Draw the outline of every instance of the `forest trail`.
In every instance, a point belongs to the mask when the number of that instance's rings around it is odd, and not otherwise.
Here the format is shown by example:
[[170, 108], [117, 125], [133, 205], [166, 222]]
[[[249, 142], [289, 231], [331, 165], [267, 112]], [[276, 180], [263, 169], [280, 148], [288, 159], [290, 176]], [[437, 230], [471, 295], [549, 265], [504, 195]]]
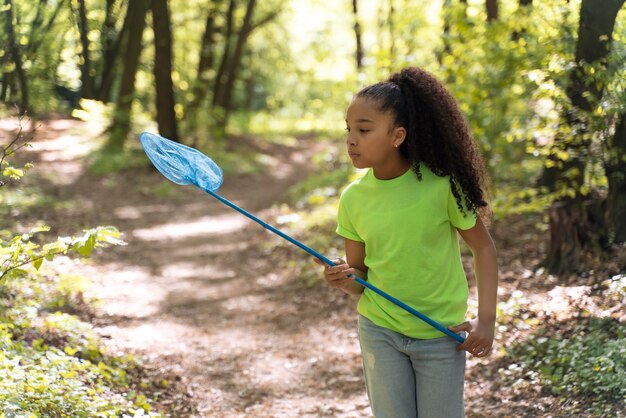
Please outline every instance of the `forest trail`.
[[[89, 276], [96, 285], [89, 291], [100, 300], [93, 323], [115, 354], [133, 353], [154, 378], [169, 380], [159, 406], [173, 409], [178, 416], [217, 417], [360, 417], [370, 416], [362, 379], [353, 300], [323, 286], [306, 287], [304, 281], [274, 266], [265, 256], [273, 250], [266, 244], [269, 232], [196, 188], [179, 186], [163, 189], [165, 180], [157, 171], [139, 170], [99, 177], [87, 172], [85, 158], [95, 137], [84, 136], [85, 129], [76, 121], [61, 119], [44, 122], [34, 137], [27, 158], [35, 164], [31, 174], [47, 195], [68, 203], [65, 207], [32, 215], [53, 226], [59, 235], [77, 233], [80, 229], [100, 225], [116, 225], [129, 245], [101, 251], [79, 268], [80, 274]], [[308, 143], [291, 147], [275, 145], [266, 147], [267, 169], [259, 173], [226, 177], [220, 194], [263, 219], [273, 205], [285, 200], [287, 188], [306, 178], [312, 150]], [[159, 197], [159, 190], [167, 190], [167, 197]]]
[[[98, 225], [116, 225], [128, 245], [99, 251], [87, 261], [73, 265], [73, 272], [89, 278], [95, 283], [87, 294], [100, 300], [90, 320], [114, 355], [132, 354], [141, 361], [159, 410], [178, 417], [294, 417], [371, 418], [365, 391], [356, 328], [356, 300], [320, 283], [310, 287], [288, 267], [276, 264], [282, 252], [272, 246], [273, 234], [194, 187], [175, 186], [153, 169], [138, 169], [100, 176], [86, 170], [89, 154], [101, 140], [101, 130], [78, 121], [60, 118], [40, 123], [24, 159], [35, 164], [23, 183], [28, 187], [35, 186], [55, 204], [18, 215], [25, 222], [44, 221], [58, 235], [71, 235]], [[305, 179], [312, 170], [311, 157], [320, 151], [316, 142], [303, 139], [290, 146], [260, 143], [249, 138], [232, 139], [260, 152], [265, 168], [254, 174], [227, 175], [219, 193], [262, 219], [270, 220], [276, 206], [286, 201], [288, 188]], [[498, 334], [494, 352], [489, 359], [479, 360], [469, 357], [466, 384], [466, 414], [468, 418], [485, 417], [542, 416], [538, 411], [556, 410], [560, 402], [535, 390], [522, 394], [499, 383], [498, 372], [509, 365], [502, 361], [502, 349], [520, 336], [518, 331]], [[501, 262], [500, 301], [506, 301], [514, 291], [521, 291], [538, 312], [569, 298], [550, 276], [545, 280], [530, 280], [536, 274], [526, 266], [537, 265], [542, 251], [541, 244], [525, 223], [508, 223], [500, 231], [497, 224], [492, 229]], [[471, 279], [470, 316], [476, 311], [475, 288]], [[16, 127], [2, 120], [1, 130], [12, 131]]]

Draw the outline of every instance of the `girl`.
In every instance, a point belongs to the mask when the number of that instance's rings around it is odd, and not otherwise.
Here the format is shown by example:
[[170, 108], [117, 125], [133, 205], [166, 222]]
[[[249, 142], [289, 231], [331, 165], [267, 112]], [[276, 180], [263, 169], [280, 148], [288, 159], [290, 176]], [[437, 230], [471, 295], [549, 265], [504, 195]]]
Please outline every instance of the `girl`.
[[[346, 261], [335, 260], [336, 266], [324, 268], [325, 279], [331, 286], [359, 296], [359, 334], [367, 392], [375, 418], [452, 418], [464, 416], [463, 393], [466, 351], [477, 357], [485, 357], [491, 352], [494, 336], [498, 273], [495, 247], [481, 219], [487, 212], [484, 185], [486, 179], [483, 161], [456, 102], [443, 85], [427, 72], [416, 68], [408, 68], [360, 91], [347, 109], [347, 150], [355, 168], [369, 168], [363, 177], [350, 184], [342, 193], [339, 204], [337, 233], [345, 239]], [[461, 345], [409, 313], [355, 282], [351, 275], [357, 276], [399, 299], [455, 332], [468, 335]], [[468, 288], [460, 256], [457, 231], [473, 252], [479, 304], [477, 317], [468, 321], [464, 319], [467, 308]]]

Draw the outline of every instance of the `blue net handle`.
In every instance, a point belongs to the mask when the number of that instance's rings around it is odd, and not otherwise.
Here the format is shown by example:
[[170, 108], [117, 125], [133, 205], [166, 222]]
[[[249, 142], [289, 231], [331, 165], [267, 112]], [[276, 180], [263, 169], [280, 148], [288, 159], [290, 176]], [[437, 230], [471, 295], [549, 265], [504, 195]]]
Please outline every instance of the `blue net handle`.
[[[207, 156], [195, 149], [148, 132], [144, 132], [140, 136], [141, 143], [147, 155], [156, 168], [167, 178], [176, 184], [185, 185], [193, 184], [208, 193], [221, 202], [244, 215], [262, 226], [266, 229], [276, 234], [302, 249], [330, 266], [334, 266], [333, 261], [258, 218], [216, 193], [223, 181], [223, 173], [220, 167]], [[417, 317], [443, 333], [455, 339], [460, 343], [465, 342], [464, 338], [394, 297], [388, 294], [360, 278], [353, 275], [355, 281]]]

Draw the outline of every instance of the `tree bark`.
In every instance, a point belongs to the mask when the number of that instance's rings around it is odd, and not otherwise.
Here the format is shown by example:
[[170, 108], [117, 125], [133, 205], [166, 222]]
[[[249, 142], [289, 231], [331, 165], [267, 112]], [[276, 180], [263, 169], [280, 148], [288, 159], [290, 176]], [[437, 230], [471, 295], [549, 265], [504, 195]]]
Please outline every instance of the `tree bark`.
[[234, 13], [236, 4], [236, 0], [230, 0], [228, 10], [226, 16], [226, 23], [224, 37], [224, 47], [219, 67], [215, 79], [213, 101], [213, 106], [223, 106], [225, 85], [225, 81], [224, 79], [229, 63], [231, 55], [230, 51], [233, 28]]
[[364, 56], [362, 42], [362, 33], [360, 24], [360, 20], [358, 14], [358, 0], [352, 0], [352, 8], [354, 19], [354, 31], [356, 43], [356, 50], [355, 54], [357, 71], [361, 71], [363, 67], [363, 58]]
[[490, 22], [498, 20], [499, 16], [499, 7], [498, 0], [486, 0], [486, 2], [487, 22]]
[[605, 87], [603, 83], [590, 78], [583, 70], [583, 64], [593, 65], [596, 70], [606, 71], [606, 63], [610, 52], [611, 38], [617, 14], [625, 0], [606, 0], [600, 8], [594, 0], [582, 0], [575, 58], [575, 66], [570, 73], [570, 83], [566, 91], [574, 110], [565, 114], [563, 119], [576, 133], [570, 138], [559, 137], [555, 139], [554, 150], [568, 152], [569, 158], [564, 162], [553, 156], [553, 167], [544, 169], [542, 180], [544, 185], [551, 191], [568, 191], [567, 197], [560, 197], [553, 205], [550, 211], [551, 242], [546, 264], [551, 272], [576, 271], [584, 260], [583, 255], [589, 253], [598, 255], [606, 244], [608, 235], [605, 214], [598, 216], [596, 205], [590, 204], [589, 199], [581, 194], [581, 187], [584, 183], [586, 162], [588, 158], [589, 139], [585, 124], [580, 121], [577, 112], [591, 112], [595, 107], [601, 98]]
[[125, 18], [122, 28], [118, 31], [116, 28], [116, 20], [121, 19], [122, 13], [115, 12], [122, 9], [123, 0], [106, 0], [105, 16], [100, 30], [101, 34], [101, 40], [102, 56], [98, 64], [99, 72], [98, 82], [95, 89], [97, 99], [109, 103], [112, 99], [112, 91], [116, 70], [118, 67], [118, 59], [121, 55], [122, 41], [128, 29], [128, 22]]
[[[391, 60], [395, 60], [396, 49], [395, 40], [396, 39], [395, 32], [395, 23], [396, 21], [395, 16], [396, 12], [393, 0], [389, 0], [388, 25], [389, 32], [390, 38], [389, 55]], [[390, 65], [390, 71], [392, 68]]]
[[94, 98], [94, 79], [92, 73], [92, 63], [90, 55], [90, 42], [88, 38], [89, 29], [86, 9], [85, 0], [78, 0], [77, 23], [80, 35], [81, 51], [80, 55], [82, 59], [80, 66], [81, 76], [81, 97], [86, 98]]
[[8, 46], [9, 52], [15, 65], [15, 72], [17, 75], [21, 97], [21, 100], [18, 105], [20, 113], [30, 110], [29, 91], [25, 72], [23, 66], [21, 52], [17, 42], [16, 35], [14, 30], [13, 21], [15, 17], [13, 7], [12, 0], [5, 0], [5, 29], [7, 36], [9, 45]]
[[609, 145], [609, 157], [606, 166], [606, 170], [608, 181], [607, 214], [608, 223], [611, 233], [613, 242], [619, 244], [626, 243], [626, 112], [622, 114], [617, 126], [615, 133]]
[[550, 230], [550, 244], [545, 265], [550, 273], [559, 275], [576, 272], [589, 261], [594, 261], [606, 245], [608, 238], [603, 227], [606, 208], [604, 200], [591, 198], [581, 198], [571, 199], [558, 200], [549, 208]]
[[217, 121], [220, 128], [225, 128], [232, 108], [232, 100], [234, 92], [234, 84], [237, 77], [246, 41], [252, 30], [252, 17], [256, 4], [256, 0], [248, 0], [248, 3], [244, 20], [238, 34], [234, 51], [227, 68], [227, 78], [225, 83], [221, 105], [224, 112], [221, 118]]
[[193, 89], [193, 97], [190, 103], [188, 112], [195, 113], [200, 105], [204, 100], [208, 91], [210, 78], [210, 70], [213, 68], [215, 59], [214, 52], [215, 48], [216, 20], [218, 13], [220, 9], [221, 1], [211, 2], [211, 8], [208, 13], [202, 38], [196, 78]]
[[147, 12], [150, 6], [150, 1], [131, 1], [129, 4], [126, 19], [128, 23], [128, 31], [125, 37], [125, 47], [123, 71], [108, 141], [107, 148], [114, 150], [122, 150], [127, 136], [130, 130], [131, 120], [131, 108], [134, 97], [135, 87], [135, 79], [142, 47], [142, 39], [145, 26], [145, 20]]
[[173, 83], [171, 75], [172, 73], [172, 38], [169, 12], [168, 7], [167, 0], [152, 0], [152, 14], [153, 20], [155, 52], [154, 71], [156, 90], [156, 99], [157, 121], [160, 135], [173, 140], [178, 141], [178, 134], [176, 117], [175, 112], [175, 103]]

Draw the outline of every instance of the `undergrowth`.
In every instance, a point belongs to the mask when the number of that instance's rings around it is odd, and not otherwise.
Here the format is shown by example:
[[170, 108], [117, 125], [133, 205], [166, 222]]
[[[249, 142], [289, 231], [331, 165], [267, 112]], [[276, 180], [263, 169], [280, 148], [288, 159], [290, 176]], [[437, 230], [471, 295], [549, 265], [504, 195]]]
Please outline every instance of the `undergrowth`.
[[0, 366], [0, 417], [48, 416], [53, 417], [81, 417], [160, 416], [150, 412], [150, 405], [146, 396], [132, 390], [133, 375], [138, 369], [138, 363], [130, 356], [111, 356], [106, 353], [100, 340], [90, 324], [67, 312], [88, 313], [89, 303], [85, 300], [80, 286], [72, 287], [58, 274], [46, 275], [32, 272], [27, 276], [11, 279], [0, 288]]

